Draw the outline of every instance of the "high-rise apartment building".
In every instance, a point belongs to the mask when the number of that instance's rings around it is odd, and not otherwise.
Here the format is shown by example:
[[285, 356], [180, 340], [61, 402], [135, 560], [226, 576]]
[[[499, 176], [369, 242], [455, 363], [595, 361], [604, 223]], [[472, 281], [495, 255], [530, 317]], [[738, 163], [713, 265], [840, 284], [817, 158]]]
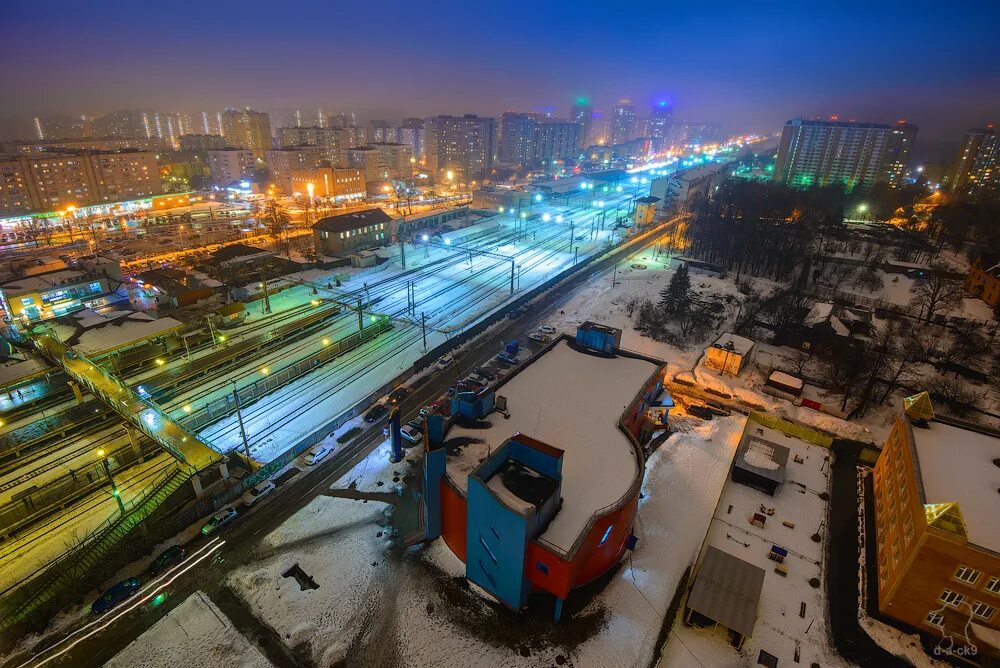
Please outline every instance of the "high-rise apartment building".
[[487, 175], [492, 171], [496, 157], [497, 145], [497, 134], [496, 119], [469, 114], [462, 116], [442, 115], [426, 119], [426, 163], [428, 171], [435, 173], [450, 169], [463, 179], [473, 179]]
[[586, 100], [581, 98], [572, 106], [570, 114], [570, 120], [580, 125], [580, 138], [578, 148], [584, 148], [592, 142], [593, 114], [593, 107]]
[[400, 127], [387, 121], [381, 120], [371, 120], [370, 125], [369, 135], [371, 143], [387, 143], [385, 142], [395, 143], [400, 141]]
[[92, 119], [85, 116], [73, 117], [58, 115], [43, 115], [34, 117], [33, 124], [35, 139], [40, 141], [58, 139], [82, 138], [92, 135]]
[[337, 168], [325, 163], [312, 168], [293, 169], [292, 174], [292, 193], [305, 194], [309, 192], [309, 184], [312, 184], [313, 193], [314, 197], [332, 198], [336, 201], [363, 199], [367, 193], [365, 175], [363, 169], [353, 168]]
[[300, 127], [284, 127], [278, 129], [278, 136], [279, 146], [285, 148], [303, 146], [319, 146], [323, 152], [323, 159], [335, 166], [343, 164], [344, 160], [343, 150], [350, 147], [350, 137], [347, 129], [312, 126], [304, 126]]
[[610, 135], [609, 139], [611, 144], [623, 143], [633, 138], [635, 132], [636, 122], [635, 109], [629, 100], [623, 99], [613, 108], [610, 121]]
[[227, 145], [232, 147], [251, 150], [257, 159], [263, 160], [265, 151], [273, 148], [269, 114], [262, 112], [246, 109], [244, 110], [226, 110], [222, 115], [222, 131]]
[[648, 130], [647, 134], [651, 142], [652, 152], [659, 152], [667, 150], [670, 146], [670, 134], [673, 121], [673, 107], [669, 104], [665, 102], [660, 102], [652, 108], [648, 122]]
[[321, 147], [308, 145], [293, 147], [272, 149], [265, 152], [265, 160], [271, 181], [280, 189], [282, 193], [287, 195], [293, 193], [292, 175], [294, 170], [315, 167], [324, 160], [324, 153]]
[[399, 131], [399, 142], [410, 146], [412, 155], [418, 163], [423, 161], [425, 156], [425, 124], [423, 119], [417, 118], [406, 118], [403, 121]]
[[501, 117], [500, 126], [499, 158], [504, 164], [532, 167], [540, 165], [548, 161], [564, 159], [579, 154], [579, 146], [582, 129], [581, 124], [571, 120], [549, 118], [542, 114], [534, 113], [505, 112]]
[[991, 124], [984, 129], [972, 129], [966, 134], [949, 176], [949, 184], [952, 191], [970, 194], [980, 191], [1000, 188], [1000, 137], [995, 132]]
[[208, 158], [212, 182], [219, 186], [227, 186], [235, 182], [250, 178], [254, 175], [256, 160], [252, 151], [248, 149], [232, 148], [226, 148], [217, 150], [208, 150]]
[[867, 189], [880, 182], [893, 182], [902, 171], [901, 165], [905, 167], [916, 133], [916, 127], [905, 123], [893, 126], [883, 124], [794, 119], [786, 123], [782, 134], [774, 172], [774, 180], [796, 187], [822, 186], [839, 183], [848, 190], [859, 188]]
[[94, 204], [116, 202], [162, 194], [163, 189], [155, 153], [142, 151], [61, 151], [42, 154], [11, 157], [0, 161], [0, 215], [11, 215], [62, 210], [71, 205], [79, 208]]
[[221, 149], [225, 147], [225, 139], [221, 135], [209, 134], [186, 134], [179, 137], [180, 150], [197, 151], [201, 151], [213, 149]]

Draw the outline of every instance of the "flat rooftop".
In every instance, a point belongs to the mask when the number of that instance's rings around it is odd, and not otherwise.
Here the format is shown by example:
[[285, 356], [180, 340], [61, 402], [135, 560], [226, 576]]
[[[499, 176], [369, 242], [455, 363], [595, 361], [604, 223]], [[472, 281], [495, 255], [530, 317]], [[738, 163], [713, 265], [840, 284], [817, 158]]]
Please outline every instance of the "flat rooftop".
[[614, 504], [624, 496], [642, 473], [633, 445], [617, 426], [622, 413], [641, 391], [645, 383], [660, 368], [652, 362], [626, 357], [604, 358], [575, 351], [562, 340], [499, 388], [496, 393], [506, 397], [510, 420], [496, 413], [488, 417], [491, 427], [487, 429], [470, 429], [455, 425], [447, 434], [446, 443], [456, 438], [481, 439], [485, 442], [467, 445], [447, 458], [447, 474], [462, 491], [467, 490], [467, 477], [490, 452], [494, 451], [515, 433], [519, 432], [564, 451], [562, 470], [562, 506], [541, 537], [565, 552], [569, 551], [595, 511]]
[[1000, 468], [992, 462], [1000, 457], [1000, 438], [931, 420], [926, 428], [912, 427], [918, 467], [926, 504], [955, 502], [959, 504], [969, 537], [969, 542], [1000, 553], [1000, 513], [998, 509], [998, 490], [1000, 486]]

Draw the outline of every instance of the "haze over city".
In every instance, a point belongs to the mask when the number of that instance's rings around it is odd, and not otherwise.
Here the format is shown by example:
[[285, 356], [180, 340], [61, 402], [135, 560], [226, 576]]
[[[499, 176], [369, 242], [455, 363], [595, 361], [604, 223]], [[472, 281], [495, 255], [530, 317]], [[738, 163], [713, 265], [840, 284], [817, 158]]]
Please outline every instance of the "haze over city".
[[630, 98], [640, 109], [667, 98], [682, 117], [721, 123], [735, 131], [772, 131], [791, 116], [831, 116], [892, 122], [903, 117], [921, 127], [925, 157], [940, 160], [963, 129], [988, 123], [1000, 102], [995, 33], [1000, 7], [990, 2], [921, 3], [714, 3], [710, 12], [696, 4], [561, 2], [495, 5], [486, 3], [323, 3], [304, 11], [309, 20], [271, 1], [171, 3], [170, 9], [141, 3], [13, 0], [3, 7], [4, 39], [0, 47], [0, 78], [4, 83], [4, 130], [12, 136], [37, 113], [100, 114], [120, 108], [149, 108], [190, 112], [248, 106], [269, 110], [322, 108], [374, 117], [444, 113], [495, 114], [507, 109], [565, 108], [580, 96], [590, 98], [598, 109], [608, 109], [620, 98]]

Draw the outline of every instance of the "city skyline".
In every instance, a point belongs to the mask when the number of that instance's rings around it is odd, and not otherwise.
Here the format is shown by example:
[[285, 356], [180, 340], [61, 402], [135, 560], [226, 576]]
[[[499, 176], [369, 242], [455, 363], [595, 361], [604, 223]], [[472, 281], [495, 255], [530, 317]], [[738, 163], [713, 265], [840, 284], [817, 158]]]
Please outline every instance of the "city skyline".
[[[4, 134], [22, 133], [34, 114], [100, 114], [127, 107], [189, 112], [247, 106], [264, 110], [350, 110], [368, 118], [474, 113], [494, 116], [505, 110], [532, 111], [552, 105], [565, 118], [576, 98], [587, 97], [597, 109], [609, 112], [619, 98], [630, 98], [640, 116], [661, 100], [671, 100], [680, 119], [718, 122], [736, 131], [777, 132], [790, 117], [832, 117], [890, 123], [903, 118], [921, 127], [920, 157], [942, 158], [955, 149], [966, 129], [986, 125], [1000, 103], [1000, 80], [988, 67], [992, 59], [989, 34], [996, 7], [982, 7], [983, 21], [969, 22], [960, 4], [937, 9], [933, 21], [901, 5], [881, 5], [863, 13], [842, 6], [814, 9], [807, 15], [787, 4], [762, 11], [733, 6], [726, 11], [737, 31], [711, 24], [696, 8], [672, 8], [668, 22], [644, 20], [665, 10], [642, 2], [616, 14], [586, 3], [496, 9], [439, 7], [432, 10], [403, 6], [386, 9], [353, 4], [338, 10], [339, 21], [301, 22], [293, 32], [275, 39], [271, 19], [279, 9], [262, 2], [241, 3], [236, 11], [202, 16], [194, 4], [167, 15], [137, 6], [83, 8], [58, 0], [44, 5], [18, 2], [7, 10], [8, 37], [0, 51], [0, 75], [8, 92], [3, 121]], [[918, 51], [917, 44], [933, 44], [933, 59]], [[370, 49], [370, 39], [391, 35], [379, 49]], [[39, 52], [35, 41], [44, 29], [47, 47]], [[65, 18], [51, 26], [53, 12]], [[178, 48], [183, 41], [199, 48]], [[30, 68], [21, 54], [31, 54]]]

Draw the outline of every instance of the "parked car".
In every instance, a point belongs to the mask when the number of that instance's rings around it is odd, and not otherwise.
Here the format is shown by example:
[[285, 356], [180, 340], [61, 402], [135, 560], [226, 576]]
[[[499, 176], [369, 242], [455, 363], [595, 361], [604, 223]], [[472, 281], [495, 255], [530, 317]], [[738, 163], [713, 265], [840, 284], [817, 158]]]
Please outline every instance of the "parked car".
[[513, 320], [518, 318], [523, 315], [524, 311], [523, 307], [518, 307], [511, 310], [508, 314], [508, 318]]
[[555, 327], [547, 324], [545, 324], [538, 327], [538, 331], [543, 334], [554, 335], [557, 331]]
[[253, 505], [259, 500], [271, 492], [275, 490], [275, 484], [270, 479], [265, 479], [249, 489], [245, 491], [242, 498], [245, 505], [249, 507]]
[[714, 416], [714, 412], [707, 407], [699, 405], [691, 405], [687, 407], [687, 413], [706, 420], [711, 420]]
[[95, 600], [91, 607], [92, 613], [99, 614], [106, 612], [132, 596], [139, 590], [141, 584], [138, 578], [133, 577], [120, 581], [111, 587]]
[[422, 414], [416, 418], [408, 422], [407, 424], [415, 429], [420, 432], [422, 432], [424, 426], [425, 418]]
[[364, 421], [368, 423], [373, 423], [386, 416], [388, 411], [385, 405], [378, 403], [367, 410], [363, 417]]
[[183, 560], [186, 553], [185, 549], [179, 545], [173, 545], [162, 552], [147, 566], [147, 573], [150, 577], [154, 577], [166, 570], [174, 564]]
[[393, 390], [388, 396], [388, 402], [391, 404], [396, 405], [400, 403], [404, 399], [405, 399], [409, 392], [407, 388], [402, 386]]
[[504, 365], [508, 366], [513, 366], [517, 364], [517, 359], [511, 356], [506, 353], [500, 353], [495, 356], [496, 361]]
[[473, 373], [485, 379], [490, 382], [497, 380], [498, 376], [496, 370], [489, 367], [477, 367], [473, 369]]
[[464, 380], [468, 383], [477, 387], [477, 389], [481, 388], [487, 385], [489, 381], [484, 377], [476, 373], [472, 373]]
[[236, 510], [231, 506], [227, 506], [214, 514], [201, 529], [202, 535], [209, 535], [216, 532], [236, 518], [238, 514]]
[[422, 433], [408, 424], [401, 427], [401, 437], [413, 444], [419, 444], [422, 440]]
[[448, 388], [448, 392], [449, 396], [454, 396], [459, 393], [470, 392], [474, 392], [478, 389], [471, 385], [464, 380], [463, 380]]
[[315, 446], [307, 452], [304, 458], [304, 463], [309, 466], [315, 465], [329, 455], [334, 449], [330, 446], [322, 443]]
[[450, 412], [450, 402], [443, 399], [439, 399], [420, 409], [420, 415], [425, 416], [432, 414], [437, 414], [448, 415]]
[[529, 339], [535, 342], [542, 344], [548, 343], [552, 338], [547, 334], [537, 332], [529, 335]]
[[450, 366], [454, 361], [454, 357], [450, 354], [445, 354], [436, 361], [435, 364], [439, 369], [444, 369]]

